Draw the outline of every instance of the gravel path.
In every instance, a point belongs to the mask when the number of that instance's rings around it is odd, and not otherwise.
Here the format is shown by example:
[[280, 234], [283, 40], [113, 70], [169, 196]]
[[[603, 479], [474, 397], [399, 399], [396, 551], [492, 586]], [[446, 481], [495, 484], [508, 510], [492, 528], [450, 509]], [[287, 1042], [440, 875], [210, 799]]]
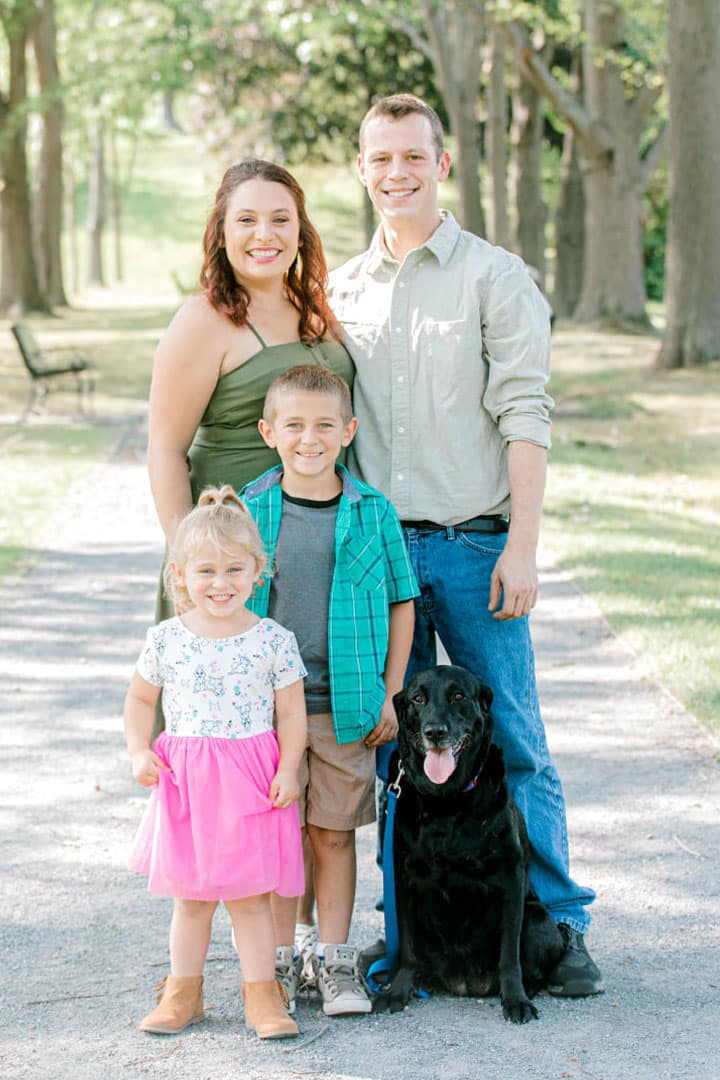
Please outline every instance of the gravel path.
[[[84, 489], [73, 493], [35, 569], [3, 589], [1, 622], [0, 953], [0, 1075], [6, 1080], [114, 1080], [147, 1077], [180, 1080], [315, 1080], [494, 1080], [720, 1078], [717, 1024], [720, 989], [720, 755], [718, 748], [672, 698], [642, 675], [641, 667], [609, 630], [590, 600], [549, 563], [543, 567], [542, 601], [533, 617], [541, 695], [550, 743], [567, 791], [574, 875], [599, 892], [588, 941], [605, 977], [606, 994], [581, 1002], [539, 997], [540, 1021], [519, 1028], [503, 1022], [497, 1000], [433, 998], [397, 1015], [327, 1021], [314, 1000], [299, 1002], [297, 1016], [304, 1036], [295, 1042], [262, 1043], [245, 1033], [227, 916], [217, 916], [206, 974], [206, 999], [213, 1007], [208, 1021], [180, 1038], [152, 1037], [137, 1031], [137, 1022], [152, 1005], [151, 984], [164, 974], [170, 902], [151, 897], [125, 864], [145, 795], [131, 780], [120, 731], [122, 698], [151, 612], [161, 544], [145, 479], [140, 438], [130, 437], [110, 463], [94, 470]], [[359, 833], [360, 879], [352, 940], [367, 945], [382, 931], [381, 918], [371, 906], [380, 884], [373, 860], [374, 830]]]

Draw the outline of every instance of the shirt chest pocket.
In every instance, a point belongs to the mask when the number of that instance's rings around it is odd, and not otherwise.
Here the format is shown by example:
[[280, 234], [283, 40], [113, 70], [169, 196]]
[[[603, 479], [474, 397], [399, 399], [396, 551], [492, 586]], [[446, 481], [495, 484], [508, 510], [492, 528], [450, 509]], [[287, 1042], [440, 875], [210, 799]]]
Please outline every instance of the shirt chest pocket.
[[415, 327], [413, 333], [413, 347], [422, 354], [428, 357], [444, 355], [466, 359], [472, 357], [479, 357], [482, 352], [482, 338], [479, 320], [476, 326], [471, 319], [443, 320], [424, 318]]
[[415, 329], [413, 336], [414, 354], [418, 359], [418, 368], [414, 376], [417, 386], [427, 384], [438, 401], [448, 406], [458, 401], [480, 401], [486, 385], [487, 369], [482, 357], [482, 336], [479, 319], [476, 326], [471, 319], [453, 320], [441, 320], [423, 319]]
[[360, 590], [371, 592], [383, 590], [385, 585], [385, 568], [380, 539], [376, 536], [352, 536], [346, 538], [341, 547], [339, 558], [342, 562], [342, 569], [354, 587]]

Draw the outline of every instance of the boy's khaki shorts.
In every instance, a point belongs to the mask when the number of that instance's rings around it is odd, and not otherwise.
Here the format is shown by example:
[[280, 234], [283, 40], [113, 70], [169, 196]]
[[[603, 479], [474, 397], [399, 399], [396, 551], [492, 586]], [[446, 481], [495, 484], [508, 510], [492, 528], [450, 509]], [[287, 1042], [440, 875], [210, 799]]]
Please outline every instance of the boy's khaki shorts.
[[338, 744], [335, 736], [332, 714], [308, 715], [308, 737], [306, 749], [299, 768], [300, 795], [299, 806], [301, 823], [339, 831], [349, 831], [376, 820], [375, 795], [375, 750], [368, 748], [362, 740], [347, 744]]

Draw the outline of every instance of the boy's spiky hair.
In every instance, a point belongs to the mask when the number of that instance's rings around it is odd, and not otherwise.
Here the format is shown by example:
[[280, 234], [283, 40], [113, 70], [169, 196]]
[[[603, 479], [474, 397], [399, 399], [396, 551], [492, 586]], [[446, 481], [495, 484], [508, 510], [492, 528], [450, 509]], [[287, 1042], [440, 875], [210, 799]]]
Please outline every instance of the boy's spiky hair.
[[340, 413], [344, 424], [349, 424], [353, 417], [353, 410], [350, 389], [346, 381], [332, 370], [318, 365], [298, 365], [288, 369], [273, 380], [266, 394], [263, 411], [263, 418], [268, 424], [272, 424], [280, 395], [295, 392], [309, 392], [326, 394], [335, 398], [340, 408]]

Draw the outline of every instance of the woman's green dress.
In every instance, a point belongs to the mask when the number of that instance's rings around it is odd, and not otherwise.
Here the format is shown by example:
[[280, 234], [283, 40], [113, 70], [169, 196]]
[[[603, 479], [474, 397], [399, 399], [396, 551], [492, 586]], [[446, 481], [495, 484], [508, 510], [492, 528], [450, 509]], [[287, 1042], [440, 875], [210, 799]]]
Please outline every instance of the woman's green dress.
[[[302, 364], [317, 364], [331, 369], [344, 378], [352, 388], [355, 367], [345, 347], [337, 340], [328, 340], [309, 345], [299, 342], [268, 346], [255, 329], [248, 325], [262, 346], [259, 352], [239, 366], [220, 378], [205, 411], [188, 453], [193, 505], [205, 487], [228, 483], [237, 491], [278, 462], [277, 452], [264, 443], [256, 425], [262, 414], [265, 395], [272, 381], [289, 368]], [[164, 591], [161, 572], [155, 612], [156, 623], [175, 614], [174, 604]], [[156, 723], [156, 732], [163, 726]]]

